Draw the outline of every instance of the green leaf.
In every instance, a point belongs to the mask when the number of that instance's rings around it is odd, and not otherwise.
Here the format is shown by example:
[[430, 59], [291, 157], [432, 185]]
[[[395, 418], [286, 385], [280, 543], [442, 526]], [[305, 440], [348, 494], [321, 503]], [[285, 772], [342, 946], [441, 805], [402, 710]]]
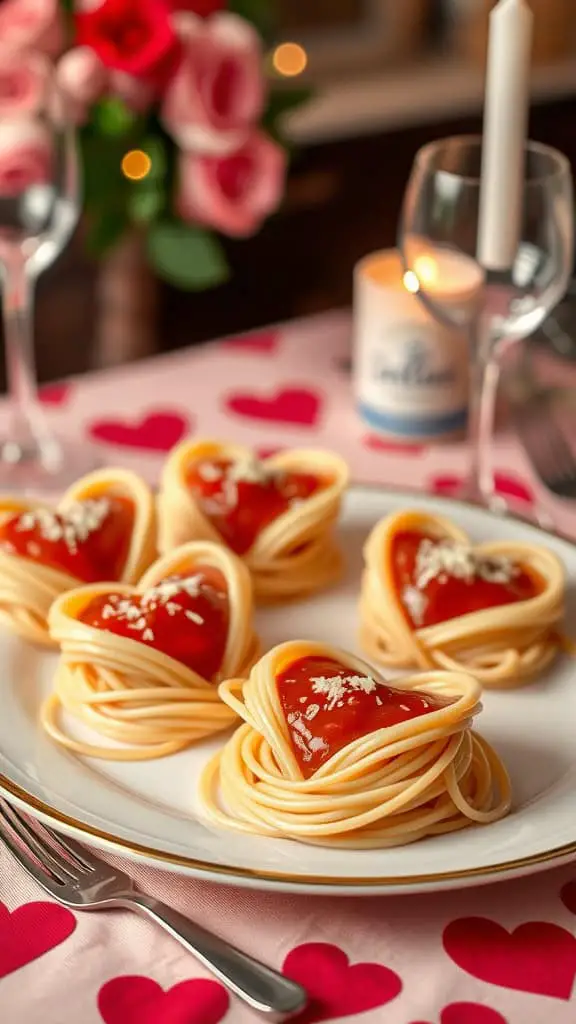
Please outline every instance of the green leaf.
[[228, 4], [228, 9], [242, 17], [254, 25], [266, 42], [272, 42], [274, 34], [275, 22], [276, 21], [273, 10], [273, 4], [268, 0], [231, 0]]
[[138, 115], [131, 111], [123, 101], [113, 96], [102, 100], [95, 106], [93, 121], [94, 127], [105, 135], [112, 136], [125, 135], [132, 131], [138, 119]]
[[93, 211], [89, 217], [86, 238], [86, 247], [89, 253], [95, 256], [101, 256], [109, 250], [119, 241], [127, 226], [127, 220], [125, 216], [119, 215], [118, 210], [112, 211]]
[[165, 280], [179, 288], [192, 291], [200, 291], [222, 285], [229, 277], [229, 270], [223, 250], [216, 237], [207, 231], [198, 227], [190, 227], [176, 222], [160, 221], [149, 228], [147, 244], [149, 258], [157, 273]]
[[135, 184], [128, 198], [128, 211], [131, 219], [139, 223], [148, 223], [156, 218], [165, 206], [165, 194], [159, 183], [145, 179], [141, 182]]
[[121, 165], [126, 149], [125, 140], [108, 137], [84, 135], [82, 141], [83, 186], [85, 202], [88, 207], [112, 206], [116, 208], [124, 206], [130, 185], [122, 172]]
[[158, 136], [151, 135], [145, 138], [141, 144], [141, 149], [150, 157], [151, 163], [151, 167], [146, 180], [154, 179], [156, 180], [165, 178], [167, 170], [167, 161], [166, 146], [164, 140]]

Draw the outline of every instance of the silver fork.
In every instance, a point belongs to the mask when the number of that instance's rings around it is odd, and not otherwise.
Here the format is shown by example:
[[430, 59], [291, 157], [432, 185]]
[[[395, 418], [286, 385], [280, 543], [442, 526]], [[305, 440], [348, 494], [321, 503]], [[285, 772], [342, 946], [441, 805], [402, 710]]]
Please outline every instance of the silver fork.
[[307, 994], [301, 986], [254, 959], [159, 901], [135, 890], [132, 880], [123, 872], [109, 865], [70, 838], [61, 836], [46, 826], [34, 825], [12, 805], [0, 799], [0, 837], [19, 863], [45, 891], [65, 906], [86, 911], [122, 908], [134, 910], [154, 920], [191, 953], [237, 996], [253, 1009], [275, 1022], [285, 1021], [303, 1009], [307, 1002]]
[[515, 418], [518, 432], [536, 472], [548, 489], [559, 496], [566, 498], [576, 498], [576, 457], [555, 418], [551, 398], [548, 392], [534, 393], [527, 401], [515, 408]]

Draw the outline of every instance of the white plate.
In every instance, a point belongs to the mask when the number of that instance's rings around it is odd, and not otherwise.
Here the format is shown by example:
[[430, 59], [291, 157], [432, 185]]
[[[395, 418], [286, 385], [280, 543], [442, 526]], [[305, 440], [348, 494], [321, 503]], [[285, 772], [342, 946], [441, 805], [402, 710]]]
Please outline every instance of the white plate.
[[[199, 770], [217, 743], [204, 744], [164, 760], [131, 764], [79, 759], [53, 746], [36, 724], [40, 696], [49, 689], [55, 658], [11, 638], [0, 635], [0, 792], [33, 814], [82, 839], [134, 859], [217, 882], [280, 890], [349, 893], [411, 892], [464, 886], [529, 873], [576, 858], [576, 672], [574, 663], [565, 656], [538, 682], [520, 691], [487, 693], [479, 728], [495, 746], [510, 769], [514, 790], [514, 811], [508, 818], [484, 828], [472, 828], [398, 849], [355, 851], [319, 848], [293, 842], [235, 835], [208, 828], [195, 819], [195, 787]], [[497, 519], [487, 512], [442, 499], [392, 494], [375, 489], [353, 489], [347, 499], [340, 535], [350, 563], [342, 586], [305, 602], [259, 612], [257, 625], [265, 644], [270, 646], [287, 639], [320, 639], [357, 651], [357, 603], [363, 542], [371, 526], [384, 514], [405, 507], [419, 507], [449, 515], [476, 540], [510, 539], [546, 544], [562, 558], [567, 570], [571, 594], [568, 623], [575, 622], [576, 546], [518, 521]], [[76, 735], [88, 735], [74, 725]]]

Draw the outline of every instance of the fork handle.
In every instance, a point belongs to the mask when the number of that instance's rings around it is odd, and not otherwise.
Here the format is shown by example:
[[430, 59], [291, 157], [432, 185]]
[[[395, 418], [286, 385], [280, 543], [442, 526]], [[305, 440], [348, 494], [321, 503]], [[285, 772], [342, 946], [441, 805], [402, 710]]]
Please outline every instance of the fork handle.
[[244, 953], [232, 945], [161, 902], [142, 893], [132, 893], [122, 897], [119, 903], [129, 909], [133, 909], [156, 922], [163, 928], [206, 967], [230, 990], [253, 1009], [266, 1016], [269, 1021], [278, 1022], [285, 1021], [305, 1008], [308, 998], [307, 993], [300, 985]]

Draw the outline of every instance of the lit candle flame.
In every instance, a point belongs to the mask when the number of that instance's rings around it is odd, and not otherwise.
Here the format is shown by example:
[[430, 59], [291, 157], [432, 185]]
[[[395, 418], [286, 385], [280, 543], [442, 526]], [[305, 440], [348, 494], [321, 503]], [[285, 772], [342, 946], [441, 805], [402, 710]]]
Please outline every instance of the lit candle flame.
[[415, 272], [419, 282], [424, 285], [433, 285], [438, 282], [439, 272], [438, 265], [434, 257], [424, 255], [419, 257], [415, 261]]
[[404, 275], [403, 280], [406, 290], [412, 294], [417, 294], [420, 290], [420, 285], [417, 275], [412, 271], [407, 271]]

